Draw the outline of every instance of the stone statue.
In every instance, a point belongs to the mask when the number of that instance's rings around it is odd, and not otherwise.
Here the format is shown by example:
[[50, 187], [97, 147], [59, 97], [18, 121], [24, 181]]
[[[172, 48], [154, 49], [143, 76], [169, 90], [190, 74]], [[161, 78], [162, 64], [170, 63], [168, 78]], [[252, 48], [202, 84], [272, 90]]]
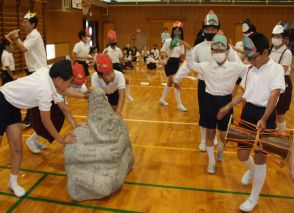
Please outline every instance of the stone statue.
[[128, 173], [132, 168], [134, 164], [134, 157], [127, 128], [123, 120], [114, 112], [107, 99], [103, 90], [98, 88], [89, 96], [89, 110], [86, 127], [78, 127], [73, 132], [78, 140], [76, 144], [71, 144], [65, 145], [64, 155], [65, 161], [65, 167], [67, 175], [67, 185], [69, 194], [74, 201], [79, 201], [96, 199], [100, 199], [110, 195], [120, 189]]

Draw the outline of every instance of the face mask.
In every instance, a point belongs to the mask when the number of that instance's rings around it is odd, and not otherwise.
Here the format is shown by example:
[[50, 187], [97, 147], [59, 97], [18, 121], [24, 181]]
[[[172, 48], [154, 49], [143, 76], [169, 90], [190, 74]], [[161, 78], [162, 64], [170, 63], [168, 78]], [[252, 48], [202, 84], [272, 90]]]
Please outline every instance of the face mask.
[[117, 42], [111, 42], [110, 45], [112, 46], [116, 46]]
[[278, 46], [282, 45], [283, 42], [282, 39], [272, 38], [272, 43], [274, 46]]
[[211, 55], [213, 56], [213, 57], [216, 62], [220, 63], [224, 62], [224, 61], [226, 58], [226, 53], [216, 53]]
[[204, 33], [204, 36], [207, 41], [212, 41], [213, 37], [217, 34], [215, 33]]

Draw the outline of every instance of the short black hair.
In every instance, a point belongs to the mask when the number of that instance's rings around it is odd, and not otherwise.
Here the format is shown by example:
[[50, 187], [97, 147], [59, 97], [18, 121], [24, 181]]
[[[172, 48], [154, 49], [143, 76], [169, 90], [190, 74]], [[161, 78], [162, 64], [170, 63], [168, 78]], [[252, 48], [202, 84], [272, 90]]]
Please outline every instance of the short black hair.
[[184, 35], [183, 28], [177, 27], [173, 27], [172, 29], [172, 33], [171, 36], [173, 40], [174, 38], [174, 32], [176, 29], [177, 28], [181, 31], [181, 35], [179, 36], [181, 36], [181, 40], [184, 40]]
[[254, 44], [256, 48], [259, 53], [263, 53], [263, 51], [267, 49], [269, 50], [270, 47], [269, 42], [266, 36], [260, 33], [256, 32], [252, 34], [249, 37], [252, 41]]
[[4, 50], [5, 50], [6, 46], [9, 46], [11, 43], [5, 38], [4, 38], [0, 45], [0, 57], [1, 57]]
[[97, 51], [97, 47], [95, 46], [91, 47], [90, 48], [90, 55], [92, 52], [93, 54], [96, 49]]
[[52, 79], [59, 77], [66, 81], [67, 80], [69, 80], [73, 75], [73, 71], [71, 63], [71, 61], [65, 59], [57, 62], [52, 65], [49, 71], [49, 74]]
[[86, 37], [86, 33], [85, 30], [81, 30], [78, 34], [79, 39], [82, 40], [82, 37]]
[[37, 27], [39, 21], [37, 16], [35, 16], [27, 20], [32, 24], [35, 24], [34, 28], [38, 28]]
[[164, 30], [164, 31], [169, 29], [166, 27], [165, 26], [163, 30]]

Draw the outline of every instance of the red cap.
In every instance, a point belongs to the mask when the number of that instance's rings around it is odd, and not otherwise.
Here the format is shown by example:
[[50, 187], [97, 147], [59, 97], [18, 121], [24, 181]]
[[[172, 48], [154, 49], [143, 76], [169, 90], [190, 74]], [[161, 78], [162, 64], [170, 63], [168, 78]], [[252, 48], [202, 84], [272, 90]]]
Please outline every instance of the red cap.
[[103, 54], [99, 54], [97, 58], [96, 64], [97, 68], [97, 70], [96, 71], [100, 73], [109, 73], [113, 71], [112, 62], [108, 55]]
[[85, 72], [83, 66], [81, 64], [75, 63], [73, 66], [73, 83], [74, 83], [81, 86], [82, 85], [85, 83], [86, 79]]
[[107, 35], [108, 39], [108, 40], [113, 41], [117, 41], [117, 39], [116, 32], [112, 30], [109, 30]]
[[173, 28], [174, 27], [182, 28], [183, 27], [183, 23], [179, 21], [177, 21], [173, 24]]

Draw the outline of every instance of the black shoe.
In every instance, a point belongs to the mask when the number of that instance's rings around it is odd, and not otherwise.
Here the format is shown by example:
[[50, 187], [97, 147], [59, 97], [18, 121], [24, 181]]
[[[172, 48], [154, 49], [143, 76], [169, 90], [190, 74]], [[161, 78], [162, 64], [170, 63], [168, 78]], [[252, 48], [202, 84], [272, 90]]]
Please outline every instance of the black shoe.
[[27, 128], [31, 126], [31, 125], [30, 121], [28, 117], [27, 117], [22, 121], [22, 125]]

